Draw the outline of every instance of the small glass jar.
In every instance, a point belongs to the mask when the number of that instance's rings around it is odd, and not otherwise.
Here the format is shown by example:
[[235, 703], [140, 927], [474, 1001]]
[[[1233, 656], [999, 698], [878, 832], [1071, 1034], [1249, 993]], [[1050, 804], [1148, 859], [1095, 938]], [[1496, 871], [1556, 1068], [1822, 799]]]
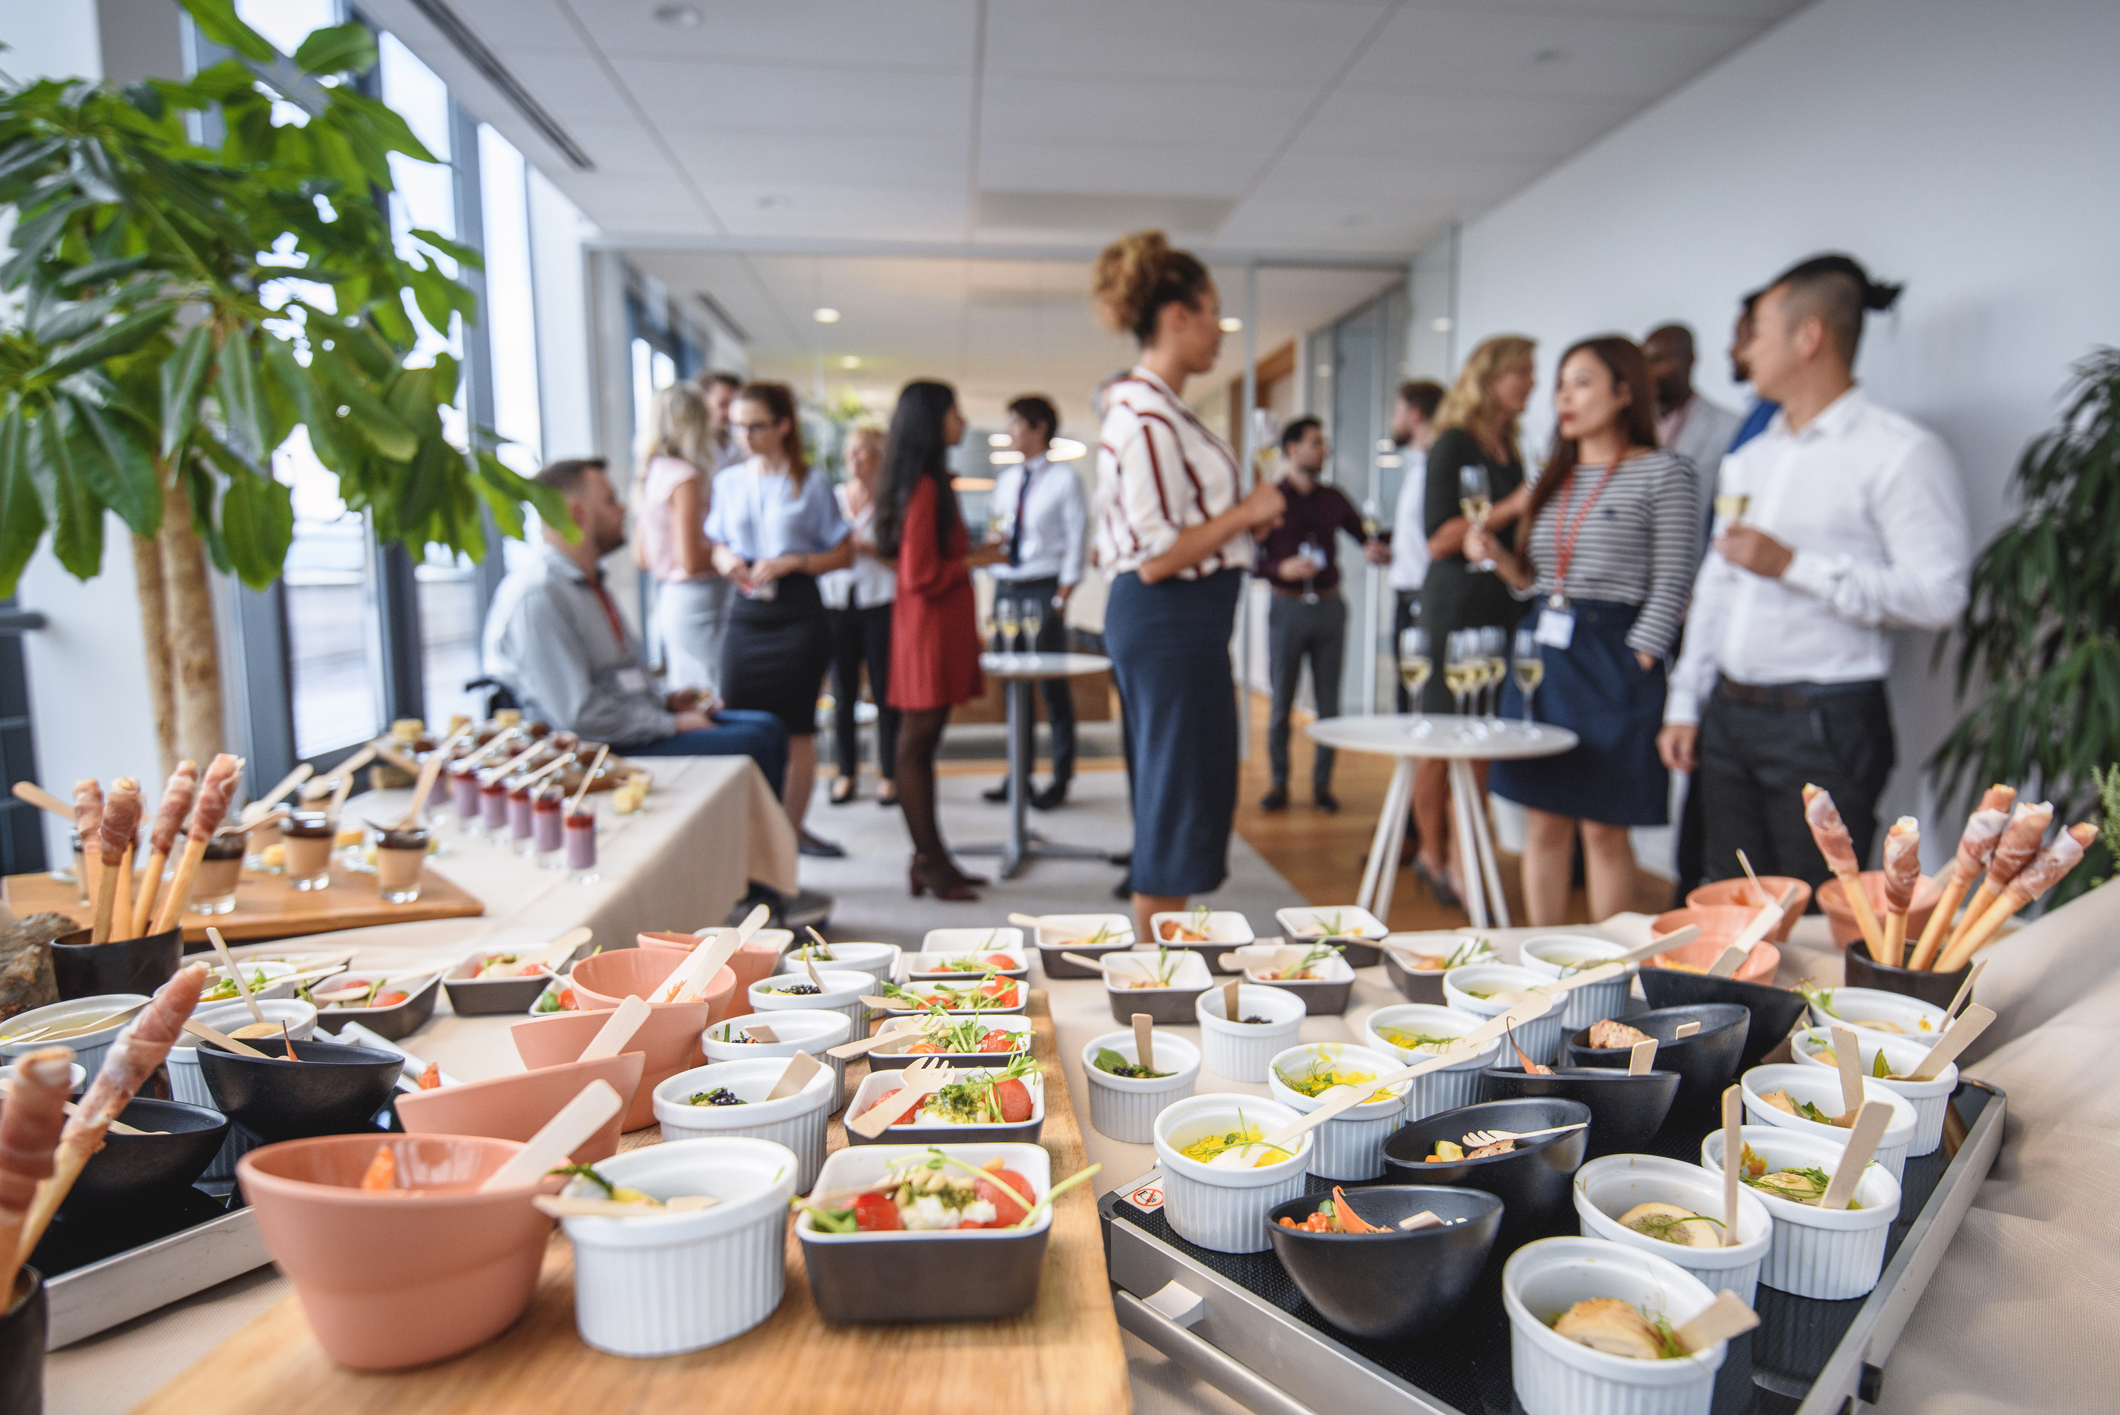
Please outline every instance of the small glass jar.
[[83, 904], [92, 904], [88, 888], [86, 868], [82, 840], [78, 831], [70, 831], [72, 860], [71, 873], [54, 871], [54, 878], [76, 884], [79, 902]]
[[540, 783], [532, 802], [534, 858], [542, 869], [559, 869], [563, 866], [565, 798], [565, 791], [553, 782]]
[[228, 832], [210, 837], [195, 876], [187, 909], [191, 912], [210, 917], [228, 913], [234, 908], [236, 891], [246, 852], [246, 835], [241, 832]]
[[511, 848], [526, 858], [534, 856], [533, 794], [538, 784], [519, 777], [509, 788], [507, 795], [507, 812]]
[[432, 832], [424, 827], [379, 831], [376, 841], [376, 870], [378, 894], [383, 901], [393, 903], [412, 903], [420, 897], [423, 867], [432, 841]]
[[298, 891], [315, 891], [330, 885], [329, 865], [336, 834], [330, 815], [321, 811], [297, 811], [289, 817], [282, 828], [286, 875], [291, 886]]
[[566, 863], [569, 881], [580, 884], [592, 883], [600, 878], [597, 869], [597, 826], [595, 808], [585, 801], [580, 808], [567, 814], [564, 821], [564, 839]]
[[480, 784], [480, 801], [483, 832], [497, 842], [505, 843], [508, 822], [507, 809], [507, 789], [505, 783], [497, 778]]
[[280, 816], [268, 815], [266, 819], [249, 830], [246, 837], [245, 867], [259, 873], [279, 873], [283, 866], [272, 863], [267, 857], [267, 852], [274, 847], [285, 845]]
[[482, 831], [480, 787], [476, 765], [466, 757], [456, 761], [448, 767], [454, 809], [460, 829], [466, 834], [475, 836]]

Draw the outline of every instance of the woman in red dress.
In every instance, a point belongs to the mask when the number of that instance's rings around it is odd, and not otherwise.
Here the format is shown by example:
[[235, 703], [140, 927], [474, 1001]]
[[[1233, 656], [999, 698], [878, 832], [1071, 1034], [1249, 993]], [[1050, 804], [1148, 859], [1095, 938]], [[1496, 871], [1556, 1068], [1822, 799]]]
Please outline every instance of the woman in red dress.
[[899, 798], [914, 845], [909, 881], [914, 897], [930, 892], [941, 900], [976, 900], [974, 885], [986, 882], [956, 869], [942, 840], [936, 808], [935, 751], [952, 707], [984, 693], [970, 568], [994, 558], [989, 548], [973, 556], [950, 479], [946, 452], [962, 438], [966, 426], [949, 385], [919, 380], [906, 386], [895, 409], [886, 446], [876, 537], [879, 558], [897, 560], [897, 595], [893, 608], [889, 703], [903, 713], [896, 768]]

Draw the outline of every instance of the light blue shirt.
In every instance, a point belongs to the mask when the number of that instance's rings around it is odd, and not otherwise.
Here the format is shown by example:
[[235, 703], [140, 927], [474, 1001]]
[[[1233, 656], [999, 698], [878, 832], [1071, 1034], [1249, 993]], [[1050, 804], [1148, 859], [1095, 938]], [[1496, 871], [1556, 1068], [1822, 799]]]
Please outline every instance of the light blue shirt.
[[754, 457], [715, 473], [711, 505], [705, 528], [706, 536], [753, 563], [784, 554], [818, 554], [833, 549], [850, 533], [830, 483], [821, 469], [811, 468], [798, 493], [787, 473], [767, 468], [762, 458]]

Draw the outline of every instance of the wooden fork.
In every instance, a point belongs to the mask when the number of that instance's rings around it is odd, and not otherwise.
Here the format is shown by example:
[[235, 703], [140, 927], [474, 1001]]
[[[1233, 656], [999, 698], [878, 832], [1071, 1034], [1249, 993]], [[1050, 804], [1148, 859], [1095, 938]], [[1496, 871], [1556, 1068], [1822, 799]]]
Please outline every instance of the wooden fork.
[[1505, 1140], [1521, 1140], [1565, 1133], [1584, 1128], [1590, 1122], [1580, 1122], [1575, 1124], [1526, 1132], [1514, 1132], [1503, 1130], [1478, 1130], [1468, 1133], [1461, 1138], [1460, 1144], [1468, 1150], [1479, 1148]]

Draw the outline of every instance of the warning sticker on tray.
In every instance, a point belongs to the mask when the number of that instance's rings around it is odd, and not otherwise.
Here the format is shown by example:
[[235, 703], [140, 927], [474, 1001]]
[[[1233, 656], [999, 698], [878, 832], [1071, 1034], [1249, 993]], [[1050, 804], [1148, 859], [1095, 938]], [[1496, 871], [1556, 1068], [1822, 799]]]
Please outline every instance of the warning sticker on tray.
[[1160, 1208], [1164, 1201], [1164, 1193], [1160, 1176], [1132, 1191], [1127, 1197], [1127, 1201], [1137, 1208], [1146, 1212], [1152, 1212]]

